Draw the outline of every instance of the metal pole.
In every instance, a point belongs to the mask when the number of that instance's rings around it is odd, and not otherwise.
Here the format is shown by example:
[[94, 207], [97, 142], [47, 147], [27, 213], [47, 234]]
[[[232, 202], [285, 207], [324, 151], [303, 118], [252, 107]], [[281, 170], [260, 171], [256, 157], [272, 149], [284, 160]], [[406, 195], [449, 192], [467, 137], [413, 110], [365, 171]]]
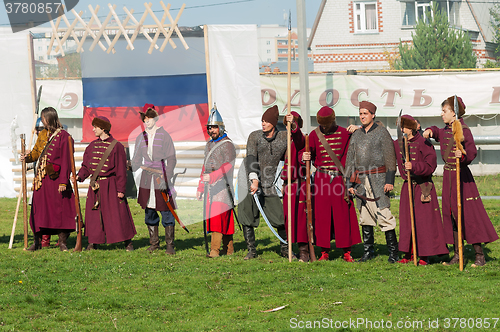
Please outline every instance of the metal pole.
[[307, 35], [306, 16], [305, 7], [306, 9], [305, 0], [296, 0], [297, 10], [297, 18], [298, 40], [299, 69], [300, 91], [300, 110], [303, 120], [303, 131], [307, 133], [311, 131], [310, 109], [308, 65]]

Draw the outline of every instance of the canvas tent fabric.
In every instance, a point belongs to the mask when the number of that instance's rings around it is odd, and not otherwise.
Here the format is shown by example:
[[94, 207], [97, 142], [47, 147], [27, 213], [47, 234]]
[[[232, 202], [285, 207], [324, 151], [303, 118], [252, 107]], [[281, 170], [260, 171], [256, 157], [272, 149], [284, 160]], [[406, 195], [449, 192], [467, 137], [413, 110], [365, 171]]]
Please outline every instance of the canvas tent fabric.
[[216, 103], [218, 110], [223, 118], [228, 135], [234, 142], [245, 143], [250, 133], [255, 130], [260, 129], [262, 112], [261, 93], [259, 70], [259, 62], [257, 40], [257, 25], [208, 25], [208, 32], [209, 56], [212, 94], [212, 101]]
[[[0, 158], [0, 196], [7, 197], [15, 197], [16, 193], [14, 189], [14, 175], [10, 158], [14, 158], [16, 152], [20, 147], [20, 143], [19, 134], [25, 133], [27, 142], [31, 134], [33, 118], [33, 111], [31, 91], [31, 85], [28, 44], [28, 38], [26, 33], [21, 32], [16, 34], [0, 35], [0, 71], [2, 75], [0, 82], [0, 108], [2, 112], [0, 119]], [[11, 125], [14, 119], [17, 123], [18, 128], [11, 132]], [[15, 140], [15, 146], [12, 145], [11, 133]]]

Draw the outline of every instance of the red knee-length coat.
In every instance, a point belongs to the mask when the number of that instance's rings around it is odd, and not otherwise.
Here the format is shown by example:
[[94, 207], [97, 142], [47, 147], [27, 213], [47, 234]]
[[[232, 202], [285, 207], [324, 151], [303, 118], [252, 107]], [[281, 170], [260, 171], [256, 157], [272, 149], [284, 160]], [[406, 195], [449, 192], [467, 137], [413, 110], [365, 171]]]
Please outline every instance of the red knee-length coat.
[[[437, 166], [437, 159], [434, 147], [417, 132], [415, 136], [408, 141], [409, 157], [412, 164], [412, 168], [410, 172], [412, 183], [413, 206], [417, 249], [417, 255], [422, 256], [429, 256], [447, 254], [448, 252], [444, 235], [444, 231], [435, 187], [432, 181], [432, 175]], [[405, 150], [401, 151], [400, 147], [396, 139], [394, 143], [398, 166], [401, 176], [405, 181], [402, 187], [401, 191], [399, 213], [399, 225], [400, 227], [399, 250], [405, 252], [410, 252], [412, 247], [410, 203], [409, 197], [407, 173], [404, 167], [403, 160], [403, 156], [405, 156]], [[424, 187], [430, 186], [431, 201], [423, 203], [421, 199], [422, 191], [421, 183]]]
[[[66, 131], [61, 130], [53, 138], [44, 155], [47, 155], [47, 164], [51, 164], [54, 170], [59, 173], [57, 178], [51, 179], [48, 174], [43, 178], [41, 187], [33, 193], [33, 197], [30, 218], [30, 225], [33, 233], [42, 231], [45, 234], [54, 234], [61, 230], [70, 231], [74, 231], [76, 227], [75, 217], [76, 213], [73, 191], [70, 184], [69, 177], [71, 170], [69, 150], [70, 136]], [[52, 135], [46, 128], [39, 135], [33, 151], [25, 158], [26, 162], [30, 162], [38, 160], [45, 145]], [[66, 190], [61, 193], [58, 190], [60, 184], [66, 185]], [[73, 144], [72, 138], [70, 143]]]
[[[472, 174], [468, 166], [475, 158], [477, 154], [477, 149], [471, 132], [462, 119], [458, 119], [462, 123], [464, 139], [462, 144], [466, 152], [463, 156], [460, 162], [460, 184], [461, 194], [463, 238], [469, 243], [488, 243], [497, 240], [498, 236], [485, 210]], [[433, 133], [432, 137], [437, 141], [440, 142], [441, 154], [445, 163], [443, 175], [442, 206], [443, 221], [447, 243], [453, 243], [453, 227], [452, 220], [456, 220], [458, 215], [457, 200], [457, 185], [454, 153], [456, 146], [453, 136], [451, 123], [442, 128], [434, 126], [429, 128]], [[446, 151], [448, 144], [453, 144], [451, 151], [446, 160], [444, 155]]]
[[[291, 156], [292, 158], [290, 162], [291, 172], [291, 214], [290, 220], [292, 220], [292, 243], [303, 243], [308, 242], [307, 229], [306, 202], [306, 195], [305, 166], [299, 162], [299, 151], [305, 147], [305, 138], [298, 126], [296, 126], [295, 130], [292, 130]], [[288, 155], [286, 152], [284, 166], [281, 175], [282, 180], [284, 181], [283, 202], [283, 208], [285, 220], [285, 224], [288, 230], [289, 217], [288, 219], [288, 163], [289, 165]]]
[[[315, 173], [312, 191], [314, 198], [314, 230], [316, 239], [315, 245], [325, 248], [330, 248], [330, 241], [335, 238], [336, 248], [346, 248], [361, 242], [357, 218], [354, 203], [350, 197], [346, 203], [344, 196], [346, 188], [342, 176], [337, 176], [332, 179], [329, 175], [319, 171], [319, 168], [334, 171], [339, 171], [322, 145], [315, 131], [312, 131], [310, 135], [310, 145], [311, 159], [318, 170]], [[330, 133], [326, 133], [325, 138], [344, 168], [351, 135], [345, 128], [338, 126]], [[303, 149], [300, 154], [300, 160], [302, 158]]]
[[[126, 197], [118, 198], [118, 193], [125, 193], [127, 177], [126, 172], [126, 164], [127, 162], [125, 150], [122, 144], [117, 142], [102, 168], [98, 177], [99, 189], [95, 192], [90, 186], [87, 195], [85, 218], [85, 234], [88, 238], [88, 242], [96, 244], [107, 243], [114, 243], [132, 239], [136, 233], [136, 231], [133, 220]], [[79, 180], [82, 181], [93, 174], [106, 150], [114, 139], [111, 135], [107, 139], [103, 140], [99, 138], [90, 143], [85, 151], [81, 168], [78, 173]], [[99, 199], [99, 207], [93, 211], [94, 203]]]

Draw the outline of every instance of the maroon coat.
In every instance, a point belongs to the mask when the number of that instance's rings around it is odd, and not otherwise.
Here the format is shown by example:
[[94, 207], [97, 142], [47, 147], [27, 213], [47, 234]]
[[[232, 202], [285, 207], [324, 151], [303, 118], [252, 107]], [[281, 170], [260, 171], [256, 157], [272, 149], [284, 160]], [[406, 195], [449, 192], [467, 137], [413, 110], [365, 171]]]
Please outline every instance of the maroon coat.
[[[69, 139], [70, 135], [62, 129], [53, 139], [46, 151], [47, 160], [47, 164], [51, 164], [55, 171], [59, 171], [59, 176], [53, 180], [47, 175], [43, 178], [41, 187], [33, 193], [33, 197], [31, 209], [30, 220], [31, 229], [34, 233], [42, 231], [43, 234], [56, 234], [61, 230], [70, 231], [74, 231], [76, 226], [75, 219], [76, 213], [74, 196], [69, 179], [71, 169], [69, 149]], [[60, 184], [66, 185], [66, 190], [61, 193], [58, 190]], [[35, 161], [28, 155], [26, 159], [27, 162]]]
[[[156, 131], [153, 142], [148, 142], [148, 136], [144, 130], [136, 139], [134, 156], [132, 160], [132, 167], [134, 171], [143, 166], [162, 171], [162, 167], [161, 160], [164, 160], [166, 173], [168, 179], [168, 183], [170, 191], [170, 202], [175, 209], [174, 193], [174, 189], [171, 181], [176, 163], [175, 148], [171, 136], [167, 133], [163, 127], [159, 127]], [[159, 182], [163, 181], [163, 176], [159, 173], [153, 173], [143, 170], [141, 176], [139, 187], [138, 202], [144, 210], [146, 209], [149, 200], [151, 184], [151, 178], [154, 176], [156, 211], [167, 211], [169, 210], [161, 193], [157, 179], [160, 178]], [[148, 144], [153, 144], [153, 155], [151, 159], [148, 155]]]
[[[303, 243], [308, 242], [307, 229], [306, 202], [306, 195], [305, 166], [299, 162], [298, 155], [299, 151], [305, 147], [305, 138], [298, 125], [294, 131], [292, 131], [292, 138], [291, 153], [292, 159], [290, 164], [291, 168], [291, 205], [292, 234], [292, 243]], [[286, 152], [284, 166], [281, 175], [282, 180], [284, 181], [283, 192], [283, 208], [285, 220], [285, 224], [288, 230], [288, 160], [288, 155]]]
[[[417, 248], [417, 255], [422, 256], [429, 256], [447, 254], [448, 252], [444, 235], [444, 231], [435, 187], [432, 181], [432, 175], [437, 166], [437, 159], [435, 150], [433, 146], [417, 132], [415, 136], [408, 141], [410, 160], [412, 167], [410, 174], [412, 182], [413, 205], [415, 221], [415, 229]], [[400, 233], [399, 238], [399, 250], [405, 252], [410, 252], [412, 247], [411, 224], [411, 220], [408, 187], [407, 174], [403, 162], [403, 156], [405, 156], [405, 150], [401, 151], [397, 139], [394, 143], [398, 166], [401, 176], [405, 181], [401, 190], [399, 214]], [[421, 184], [425, 186], [431, 186], [430, 192], [431, 198], [430, 202], [423, 203], [421, 199], [422, 191]]]
[[[133, 220], [126, 197], [122, 198], [118, 198], [118, 193], [125, 193], [127, 180], [126, 167], [127, 160], [125, 150], [121, 143], [117, 142], [103, 166], [97, 181], [99, 189], [95, 192], [90, 186], [87, 195], [85, 218], [85, 234], [88, 238], [88, 242], [96, 244], [107, 243], [114, 243], [132, 239], [136, 233]], [[90, 143], [85, 151], [81, 168], [78, 173], [79, 181], [82, 181], [93, 174], [107, 148], [114, 139], [111, 135], [103, 141], [99, 138]], [[99, 208], [93, 209], [94, 204], [99, 199]]]
[[[476, 146], [471, 132], [462, 119], [460, 119], [463, 128], [464, 140], [462, 144], [466, 152], [463, 156], [460, 162], [460, 176], [461, 190], [462, 220], [463, 238], [469, 243], [488, 243], [497, 240], [498, 236], [485, 210], [472, 175], [468, 166], [475, 158], [477, 154]], [[456, 167], [454, 153], [456, 146], [453, 136], [451, 125], [447, 125], [443, 128], [439, 128], [435, 126], [428, 128], [432, 130], [433, 138], [440, 143], [441, 150], [441, 154], [445, 163], [443, 175], [442, 207], [443, 221], [447, 243], [453, 243], [453, 229], [452, 218], [456, 220], [458, 211], [457, 204]], [[444, 155], [446, 151], [448, 144], [454, 144], [446, 161]]]
[[[309, 139], [310, 143], [311, 159], [317, 169], [314, 178], [314, 184], [312, 192], [314, 196], [314, 230], [316, 239], [315, 245], [325, 248], [330, 248], [330, 243], [331, 239], [335, 238], [337, 248], [347, 248], [361, 242], [356, 212], [353, 201], [349, 197], [349, 203], [345, 202], [344, 195], [346, 188], [342, 176], [337, 176], [331, 179], [330, 175], [321, 172], [320, 169], [324, 170], [339, 171], [331, 159], [322, 145], [315, 131], [312, 131]], [[345, 163], [351, 134], [343, 127], [337, 126], [332, 132], [324, 136], [343, 167]], [[303, 149], [299, 157], [302, 159]]]

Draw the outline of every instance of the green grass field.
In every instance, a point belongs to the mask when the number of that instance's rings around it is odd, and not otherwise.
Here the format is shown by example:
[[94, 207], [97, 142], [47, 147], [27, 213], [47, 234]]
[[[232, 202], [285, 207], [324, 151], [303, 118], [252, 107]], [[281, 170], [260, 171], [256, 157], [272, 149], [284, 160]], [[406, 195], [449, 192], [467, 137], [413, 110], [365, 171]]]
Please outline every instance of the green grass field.
[[[125, 252], [123, 244], [103, 245], [101, 250], [81, 253], [61, 252], [55, 247], [31, 253], [23, 251], [22, 221], [18, 225], [13, 249], [9, 250], [8, 245], [17, 199], [0, 199], [0, 331], [298, 331], [329, 329], [339, 331], [397, 330], [418, 331], [500, 330], [500, 243], [494, 242], [485, 247], [487, 266], [480, 268], [470, 268], [475, 258], [470, 244], [465, 245], [466, 268], [461, 273], [457, 266], [446, 267], [440, 264], [441, 258], [433, 257], [429, 266], [388, 264], [384, 233], [376, 231], [376, 259], [366, 263], [346, 263], [341, 258], [341, 250], [332, 250], [331, 261], [311, 263], [289, 262], [278, 255], [279, 243], [263, 223], [256, 231], [258, 258], [245, 262], [246, 248], [241, 230], [235, 233], [235, 255], [213, 259], [205, 258], [202, 227], [202, 206], [200, 202], [179, 200], [179, 214], [192, 233], [187, 234], [178, 226], [176, 230], [176, 256], [167, 256], [162, 242], [162, 250], [150, 254], [145, 250], [149, 245], [147, 231], [143, 221], [143, 212], [133, 200], [129, 200], [138, 233], [134, 240], [135, 252]], [[500, 234], [500, 200], [485, 201], [486, 209], [496, 229]], [[478, 178], [481, 192], [493, 191], [494, 181]], [[352, 252], [355, 259], [362, 255], [362, 246], [357, 244]], [[391, 209], [397, 217], [398, 201], [393, 200]], [[69, 247], [75, 246], [74, 233], [69, 240]], [[286, 306], [277, 312], [263, 312], [281, 306]]]

